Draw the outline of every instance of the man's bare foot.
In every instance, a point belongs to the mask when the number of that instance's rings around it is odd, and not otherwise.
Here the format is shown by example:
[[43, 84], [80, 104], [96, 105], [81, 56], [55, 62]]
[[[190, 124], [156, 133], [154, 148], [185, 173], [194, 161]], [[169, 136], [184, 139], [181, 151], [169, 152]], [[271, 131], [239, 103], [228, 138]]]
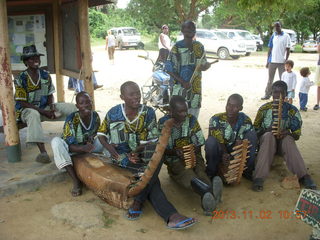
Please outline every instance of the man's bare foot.
[[135, 200], [131, 206], [128, 210], [125, 216], [128, 220], [136, 220], [141, 217], [142, 211], [142, 203], [139, 203], [141, 202]]
[[192, 218], [189, 218], [179, 214], [180, 213], [175, 213], [171, 215], [168, 222], [167, 227], [171, 229], [184, 229], [190, 227], [196, 223], [197, 222], [196, 219]]
[[78, 183], [74, 183], [73, 186], [72, 191], [71, 189], [71, 194], [74, 198], [75, 197], [82, 195], [82, 183], [80, 182], [76, 182]]

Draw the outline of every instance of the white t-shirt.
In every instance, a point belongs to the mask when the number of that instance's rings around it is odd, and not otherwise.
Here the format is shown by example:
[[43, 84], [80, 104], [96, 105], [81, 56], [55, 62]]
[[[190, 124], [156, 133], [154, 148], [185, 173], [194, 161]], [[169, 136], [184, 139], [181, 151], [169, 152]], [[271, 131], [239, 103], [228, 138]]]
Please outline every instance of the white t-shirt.
[[114, 35], [111, 34], [107, 36], [108, 42], [108, 47], [112, 47], [115, 46], [115, 39]]
[[314, 85], [314, 82], [313, 81], [309, 81], [311, 80], [307, 77], [302, 77], [300, 81], [300, 88], [299, 92], [303, 93], [308, 94], [309, 90], [312, 85]]
[[294, 90], [296, 87], [297, 81], [296, 74], [294, 72], [290, 72], [284, 71], [281, 77], [282, 82], [283, 81], [286, 82], [288, 88], [287, 90], [288, 92]]
[[161, 33], [158, 40], [158, 47], [159, 49], [164, 48], [165, 48], [161, 42], [160, 37], [162, 34], [163, 38], [165, 45], [166, 46], [170, 48], [171, 44], [171, 40], [170, 40], [169, 36], [163, 33]]
[[281, 34], [273, 33], [273, 34], [270, 39], [268, 46], [270, 48], [272, 48], [270, 59], [268, 59], [268, 62], [275, 63], [284, 63], [286, 59], [286, 49], [291, 47], [291, 41], [290, 36], [286, 33], [282, 32]]

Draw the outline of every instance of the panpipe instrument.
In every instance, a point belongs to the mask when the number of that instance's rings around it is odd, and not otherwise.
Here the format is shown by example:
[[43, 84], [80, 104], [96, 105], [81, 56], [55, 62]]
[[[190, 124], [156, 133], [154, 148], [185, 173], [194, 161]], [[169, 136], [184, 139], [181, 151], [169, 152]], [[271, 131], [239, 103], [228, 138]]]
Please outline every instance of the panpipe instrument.
[[183, 146], [182, 149], [183, 157], [185, 165], [185, 169], [191, 169], [195, 167], [196, 165], [196, 158], [195, 149], [193, 144], [188, 144], [190, 145]]
[[246, 168], [246, 164], [248, 157], [249, 159], [248, 153], [249, 155], [249, 148], [251, 147], [250, 142], [246, 139], [244, 139], [241, 144], [237, 145], [233, 147], [233, 152], [230, 153], [232, 157], [231, 161], [230, 159], [226, 164], [221, 163], [219, 166], [219, 174], [222, 178], [227, 184], [238, 184], [240, 183], [243, 172]]
[[273, 118], [272, 129], [272, 133], [276, 138], [280, 138], [281, 132], [281, 124], [282, 116], [283, 100], [281, 92], [280, 95], [279, 99], [274, 99], [273, 103], [272, 104], [272, 112]]
[[72, 156], [72, 158], [77, 175], [82, 182], [97, 195], [109, 204], [116, 207], [121, 208], [128, 209], [133, 201], [133, 197], [139, 194], [147, 185], [161, 161], [164, 152], [167, 146], [173, 124], [173, 119], [169, 119], [165, 123], [154, 152], [149, 162], [141, 176], [135, 175], [127, 169], [112, 164], [110, 159], [104, 156], [91, 154], [80, 154]]

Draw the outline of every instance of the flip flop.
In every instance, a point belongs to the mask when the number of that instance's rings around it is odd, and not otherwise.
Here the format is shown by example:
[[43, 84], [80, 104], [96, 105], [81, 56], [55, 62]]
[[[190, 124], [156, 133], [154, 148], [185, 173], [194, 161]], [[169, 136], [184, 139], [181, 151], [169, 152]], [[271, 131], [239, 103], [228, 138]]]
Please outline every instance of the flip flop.
[[219, 176], [215, 176], [212, 180], [212, 182], [213, 194], [215, 198], [217, 203], [221, 202], [223, 186], [223, 182], [221, 178]]
[[[194, 225], [196, 222], [194, 218], [188, 218], [179, 222], [175, 225], [171, 227], [167, 225], [167, 228], [174, 230], [180, 230], [188, 228]], [[194, 222], [190, 222], [189, 224], [182, 226], [181, 225], [189, 221], [192, 221], [190, 220], [194, 220]]]
[[264, 180], [261, 178], [257, 178], [253, 180], [253, 184], [252, 189], [254, 191], [259, 192], [263, 191], [263, 186]]
[[[130, 207], [126, 213], [125, 213], [124, 217], [128, 220], [132, 221], [137, 220], [141, 217], [142, 213], [142, 210], [140, 210], [136, 211], [131, 208]], [[129, 217], [129, 213], [130, 215], [135, 214], [139, 214], [135, 217]]]
[[39, 153], [36, 158], [35, 161], [41, 163], [46, 163], [44, 164], [49, 163], [51, 162], [50, 158], [46, 152], [41, 152], [43, 153]]

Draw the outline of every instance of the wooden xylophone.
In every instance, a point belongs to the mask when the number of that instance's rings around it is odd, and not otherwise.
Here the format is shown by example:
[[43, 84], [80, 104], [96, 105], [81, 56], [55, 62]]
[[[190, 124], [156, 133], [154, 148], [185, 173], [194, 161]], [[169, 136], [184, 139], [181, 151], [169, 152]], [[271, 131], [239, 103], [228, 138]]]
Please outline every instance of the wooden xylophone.
[[193, 144], [190, 144], [182, 147], [183, 156], [185, 164], [185, 169], [191, 169], [195, 167], [196, 165], [196, 158], [195, 149]]
[[273, 120], [272, 129], [272, 133], [276, 138], [280, 138], [281, 132], [281, 126], [282, 114], [283, 100], [282, 95], [281, 93], [279, 99], [275, 99], [272, 104], [272, 110]]
[[233, 152], [231, 152], [232, 159], [227, 162], [227, 164], [220, 164], [219, 169], [219, 174], [222, 178], [227, 184], [238, 184], [240, 183], [243, 172], [246, 168], [245, 166], [248, 158], [249, 158], [248, 153], [249, 155], [249, 148], [251, 147], [250, 142], [246, 139], [244, 139], [241, 144], [238, 145], [233, 147]]

